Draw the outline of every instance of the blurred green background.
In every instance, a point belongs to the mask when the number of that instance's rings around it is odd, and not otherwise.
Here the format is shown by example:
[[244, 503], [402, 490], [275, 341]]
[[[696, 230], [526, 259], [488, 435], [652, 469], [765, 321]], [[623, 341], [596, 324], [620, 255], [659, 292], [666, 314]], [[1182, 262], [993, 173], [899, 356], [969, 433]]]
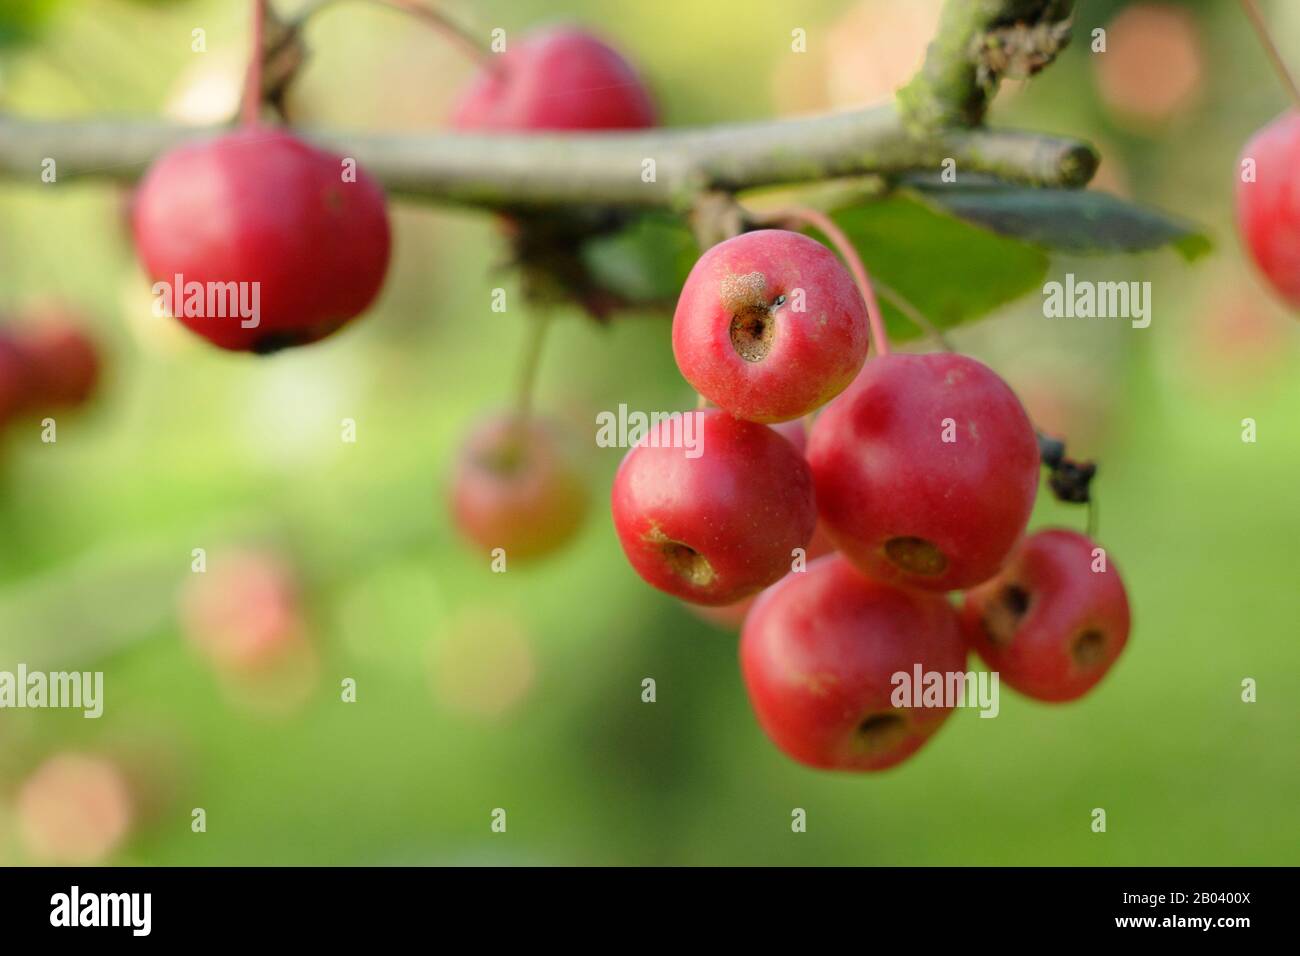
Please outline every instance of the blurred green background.
[[[42, 809], [70, 798], [23, 788], [52, 756], [87, 753], [117, 769], [129, 794], [127, 832], [102, 858], [118, 864], [1295, 864], [1300, 862], [1299, 633], [1300, 330], [1244, 262], [1230, 218], [1237, 152], [1287, 101], [1234, 2], [1179, 3], [1151, 18], [1150, 4], [1080, 3], [1075, 44], [1037, 80], [1003, 89], [990, 121], [1095, 141], [1105, 157], [1097, 186], [1201, 223], [1216, 249], [1191, 265], [1169, 251], [1128, 258], [1053, 259], [1049, 279], [1075, 273], [1153, 282], [1154, 321], [1143, 331], [1120, 321], [1047, 322], [1037, 292], [952, 336], [954, 343], [1002, 372], [1043, 427], [1067, 435], [1073, 454], [1099, 459], [1099, 537], [1126, 578], [1136, 622], [1128, 649], [1100, 689], [1075, 705], [1047, 706], [1005, 692], [998, 720], [962, 709], [916, 758], [885, 774], [855, 777], [804, 770], [781, 755], [757, 729], [738, 675], [735, 636], [712, 628], [639, 581], [623, 559], [604, 502], [621, 450], [594, 448], [594, 414], [608, 408], [688, 408], [694, 397], [673, 366], [666, 314], [627, 315], [602, 329], [575, 311], [560, 314], [542, 366], [538, 406], [570, 423], [587, 447], [593, 508], [577, 544], [546, 562], [498, 574], [456, 537], [445, 506], [449, 466], [468, 427], [509, 400], [525, 321], [490, 311], [491, 288], [516, 289], [495, 224], [485, 215], [403, 203], [394, 209], [395, 253], [384, 295], [372, 313], [326, 343], [264, 359], [219, 352], [155, 317], [123, 223], [124, 191], [100, 181], [54, 187], [0, 181], [0, 313], [50, 295], [83, 307], [107, 356], [99, 398], [77, 416], [60, 417], [58, 443], [41, 443], [38, 422], [11, 426], [0, 448], [0, 667], [103, 669], [106, 707], [99, 721], [60, 711], [0, 711], [0, 863], [44, 862], [22, 835]], [[917, 64], [934, 12], [921, 0], [620, 3], [523, 1], [448, 5], [478, 27], [522, 31], [541, 21], [575, 19], [609, 38], [643, 70], [672, 125], [784, 115], [877, 102]], [[155, 114], [215, 122], [233, 109], [245, 56], [248, 11], [242, 2], [24, 1], [0, 10], [0, 108], [27, 115]], [[307, 33], [313, 56], [293, 93], [301, 121], [352, 129], [439, 129], [470, 68], [455, 46], [403, 16], [358, 2], [324, 12]], [[219, 675], [184, 635], [192, 548], [206, 548], [211, 575], [250, 551], [274, 555], [300, 580], [305, 643], [295, 694], [279, 693], [274, 708]], [[1300, 4], [1264, 5], [1284, 52], [1300, 69]], [[1088, 52], [1090, 30], [1103, 24], [1131, 53], [1113, 63]], [[1084, 512], [1042, 499], [1033, 523], [1084, 527]], [[792, 28], [808, 30], [809, 53], [790, 52]], [[207, 30], [207, 54], [189, 51], [193, 28]], [[341, 419], [356, 419], [357, 443], [340, 442]], [[642, 678], [657, 680], [657, 703], [641, 703]], [[807, 809], [807, 833], [790, 832], [794, 807]], [[507, 833], [490, 832], [494, 807], [508, 811]], [[1241, 702], [1242, 679], [1258, 681], [1258, 702]], [[1094, 807], [1107, 810], [1107, 833], [1091, 832]], [[1240, 440], [1245, 417], [1258, 421], [1258, 442]], [[342, 679], [356, 680], [356, 703], [339, 699]], [[207, 811], [207, 832], [191, 831], [194, 807]]]

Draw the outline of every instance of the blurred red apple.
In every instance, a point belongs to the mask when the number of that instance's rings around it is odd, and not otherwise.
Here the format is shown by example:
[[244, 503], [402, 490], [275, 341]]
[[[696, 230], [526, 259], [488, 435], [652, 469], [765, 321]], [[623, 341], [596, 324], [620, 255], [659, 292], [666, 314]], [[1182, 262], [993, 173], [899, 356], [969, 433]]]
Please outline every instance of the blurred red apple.
[[47, 864], [86, 865], [100, 863], [118, 848], [129, 832], [133, 817], [132, 800], [125, 777], [113, 761], [97, 756], [75, 753], [62, 753], [49, 758], [24, 781], [18, 794], [17, 811], [20, 835], [24, 847], [34, 861]]
[[1196, 100], [1201, 89], [1205, 70], [1199, 26], [1194, 15], [1186, 9], [1167, 3], [1137, 3], [1124, 8], [1106, 27], [1106, 51], [1092, 54], [1096, 82], [1103, 102], [1121, 123], [1142, 127], [1162, 125], [1187, 110]]

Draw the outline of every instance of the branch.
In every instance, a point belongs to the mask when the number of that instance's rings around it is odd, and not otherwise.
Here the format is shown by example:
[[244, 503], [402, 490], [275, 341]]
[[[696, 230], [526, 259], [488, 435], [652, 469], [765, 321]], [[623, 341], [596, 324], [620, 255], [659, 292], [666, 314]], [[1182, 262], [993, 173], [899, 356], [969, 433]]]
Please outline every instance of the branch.
[[1068, 40], [1073, 0], [946, 0], [935, 37], [929, 45], [923, 67], [898, 96], [906, 125], [918, 131], [950, 126], [973, 126], [981, 123], [1002, 75], [1021, 76], [1037, 71], [1051, 61]]
[[[940, 129], [919, 136], [908, 131], [893, 108], [786, 120], [612, 134], [526, 135], [469, 135], [449, 132], [371, 134], [302, 129], [305, 138], [356, 160], [394, 194], [484, 208], [510, 208], [570, 205], [686, 209], [698, 194], [710, 190], [734, 191], [866, 174], [894, 175], [938, 168], [945, 158], [955, 158], [959, 168], [1031, 185], [1080, 186], [1090, 179], [1098, 162], [1094, 149], [1082, 141], [1022, 132], [979, 129]], [[34, 120], [0, 114], [0, 174], [41, 184], [42, 161], [55, 159], [59, 183], [76, 178], [137, 179], [152, 160], [177, 143], [220, 131], [136, 119]], [[643, 182], [643, 163], [655, 160], [655, 181]]]

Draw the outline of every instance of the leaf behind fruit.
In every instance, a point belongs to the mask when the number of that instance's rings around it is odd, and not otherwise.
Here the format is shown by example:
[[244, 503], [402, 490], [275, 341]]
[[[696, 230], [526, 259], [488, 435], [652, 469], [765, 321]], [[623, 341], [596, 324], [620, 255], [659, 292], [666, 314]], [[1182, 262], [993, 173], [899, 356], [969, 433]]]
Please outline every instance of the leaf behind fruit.
[[[948, 329], [976, 319], [1032, 291], [1041, 289], [1050, 261], [1043, 249], [1020, 240], [1001, 236], [936, 209], [914, 196], [900, 192], [881, 199], [831, 213], [835, 221], [849, 236], [873, 279], [902, 296], [938, 329]], [[901, 340], [918, 337], [924, 331], [885, 300], [880, 303], [890, 336]]]
[[910, 191], [938, 208], [1001, 235], [1019, 238], [1055, 251], [1075, 253], [1137, 253], [1170, 246], [1190, 262], [1212, 249], [1209, 238], [1194, 225], [1155, 209], [1130, 202], [1110, 194], [1093, 190], [1028, 188], [995, 183], [941, 184], [932, 180], [910, 180]]

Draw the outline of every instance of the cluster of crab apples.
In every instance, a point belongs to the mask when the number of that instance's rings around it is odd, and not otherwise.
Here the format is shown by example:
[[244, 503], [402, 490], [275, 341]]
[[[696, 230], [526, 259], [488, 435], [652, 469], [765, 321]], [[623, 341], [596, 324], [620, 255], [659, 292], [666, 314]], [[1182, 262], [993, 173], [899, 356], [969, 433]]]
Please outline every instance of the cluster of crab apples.
[[[963, 674], [972, 647], [1007, 684], [1039, 700], [1066, 701], [1086, 693], [1107, 673], [1129, 639], [1129, 607], [1117, 569], [1087, 536], [1063, 529], [1025, 535], [1040, 479], [1040, 452], [1035, 430], [1015, 394], [992, 370], [970, 357], [949, 353], [868, 355], [871, 329], [866, 300], [834, 253], [810, 237], [787, 230], [758, 230], [725, 241], [704, 252], [685, 283], [673, 320], [673, 350], [683, 377], [714, 406], [697, 411], [700, 454], [681, 447], [667, 421], [628, 452], [613, 482], [613, 524], [629, 561], [644, 581], [688, 603], [727, 608], [732, 620], [743, 619], [740, 654], [743, 676], [760, 723], [781, 750], [802, 763], [821, 768], [877, 770], [910, 757], [941, 725], [956, 702], [897, 706], [898, 675]], [[960, 608], [948, 596], [965, 591]], [[801, 422], [813, 416], [805, 441]]]
[[[620, 465], [612, 490], [613, 524], [632, 568], [651, 585], [742, 629], [741, 668], [760, 723], [785, 753], [816, 767], [873, 770], [905, 760], [941, 725], [952, 707], [896, 707], [890, 702], [895, 673], [963, 671], [971, 648], [1013, 688], [1042, 701], [1071, 701], [1090, 690], [1111, 668], [1129, 636], [1129, 607], [1119, 574], [1105, 552], [1085, 536], [1065, 529], [1026, 533], [1042, 470], [1035, 432], [1018, 398], [990, 368], [958, 353], [894, 354], [873, 339], [863, 292], [831, 250], [799, 232], [767, 229], [741, 234], [704, 252], [684, 286], [673, 321], [672, 344], [681, 374], [710, 406], [697, 410], [704, 453], [691, 457], [667, 435], [647, 434]], [[261, 318], [255, 327], [213, 316], [178, 315], [180, 321], [221, 348], [262, 353], [318, 341], [367, 309], [381, 290], [389, 260], [390, 232], [384, 192], [356, 163], [307, 143], [289, 130], [257, 125], [178, 147], [156, 161], [134, 198], [135, 245], [151, 278], [223, 283], [253, 279], [260, 284]], [[560, 27], [522, 37], [471, 82], [452, 115], [455, 129], [483, 134], [634, 129], [655, 125], [658, 112], [644, 83], [617, 51], [581, 30]], [[586, 490], [552, 425], [534, 416], [505, 414], [473, 433], [456, 464], [451, 493], [454, 523], [476, 545], [522, 559], [546, 554], [572, 538], [587, 511]], [[1253, 175], [1242, 178], [1237, 205], [1244, 242], [1264, 275], [1289, 304], [1300, 306], [1300, 207], [1293, 195], [1300, 150], [1300, 114], [1290, 113], [1264, 129], [1246, 148]]]

